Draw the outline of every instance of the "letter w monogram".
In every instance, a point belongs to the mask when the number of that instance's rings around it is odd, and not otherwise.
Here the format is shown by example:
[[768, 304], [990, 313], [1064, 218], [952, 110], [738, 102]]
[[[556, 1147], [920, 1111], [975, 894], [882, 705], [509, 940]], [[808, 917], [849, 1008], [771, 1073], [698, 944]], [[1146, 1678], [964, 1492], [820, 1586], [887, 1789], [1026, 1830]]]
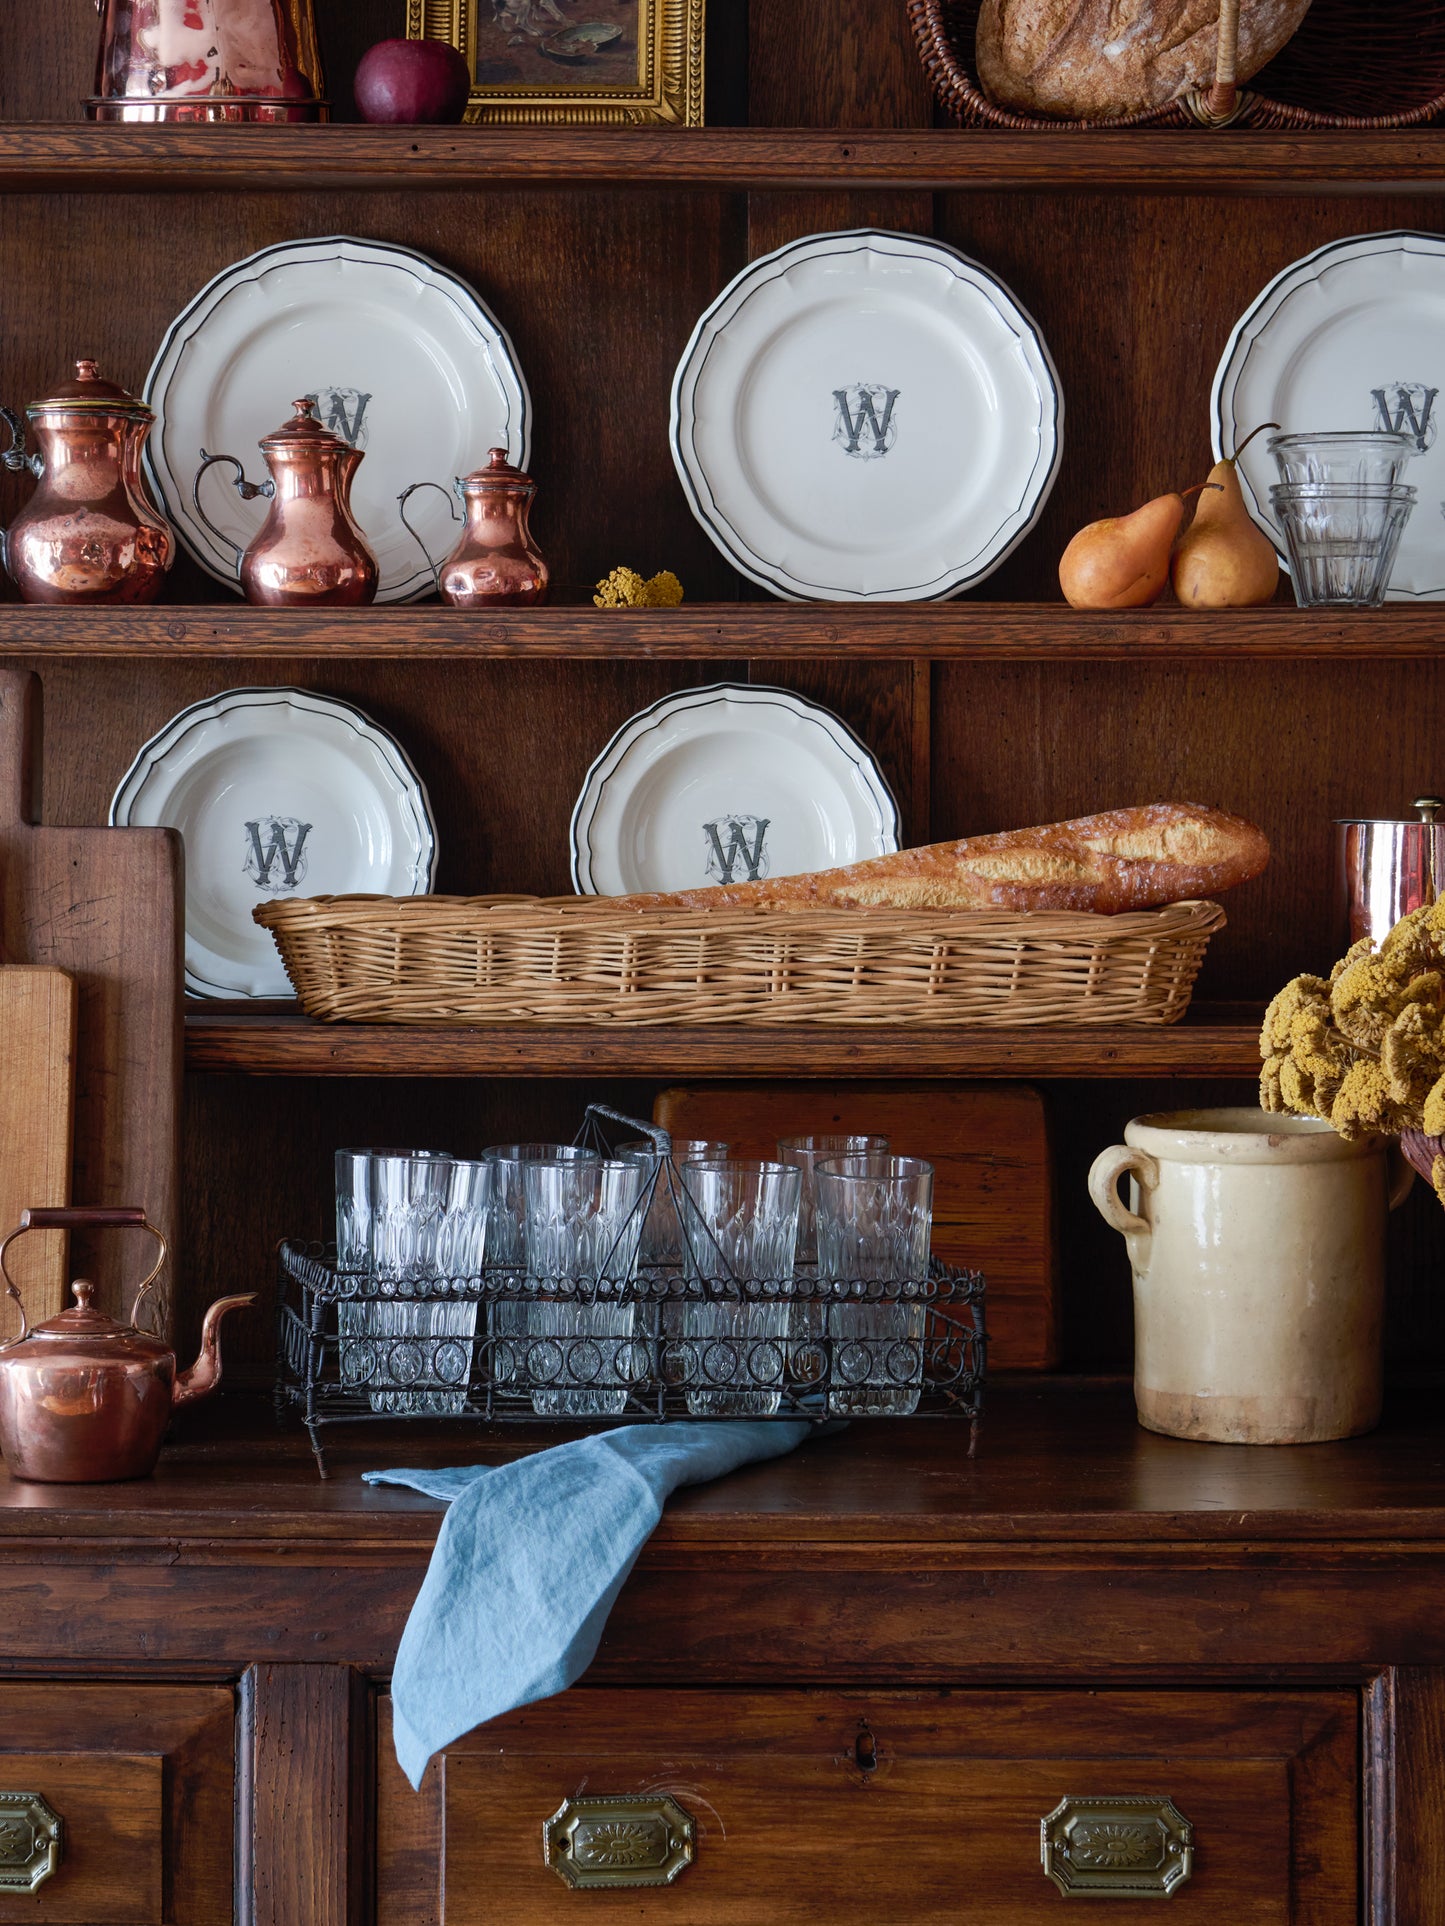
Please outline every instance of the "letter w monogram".
[[729, 824], [731, 834], [728, 849], [724, 851], [716, 822], [705, 825], [706, 833], [716, 857], [723, 883], [733, 883], [736, 864], [741, 860], [745, 867], [747, 881], [759, 880], [766, 831], [769, 826], [769, 819], [757, 819], [754, 843], [750, 851], [741, 823], [734, 819]]
[[885, 451], [886, 437], [897, 398], [901, 391], [887, 390], [883, 416], [880, 424], [875, 408], [873, 396], [867, 389], [860, 389], [856, 416], [849, 410], [847, 390], [833, 391], [848, 438], [846, 446], [848, 454], [857, 454], [865, 425], [872, 431], [875, 452], [882, 455]]
[[1380, 388], [1372, 391], [1382, 425], [1387, 432], [1400, 433], [1406, 431], [1406, 423], [1419, 453], [1425, 452], [1435, 402], [1440, 392], [1438, 388], [1423, 389], [1423, 411], [1417, 416], [1413, 392], [1402, 383], [1395, 386], [1396, 411], [1392, 420], [1387, 400], [1387, 390]]
[[312, 826], [308, 823], [298, 824], [294, 849], [288, 851], [283, 827], [279, 823], [273, 824], [270, 848], [264, 854], [261, 846], [260, 825], [258, 821], [249, 821], [244, 825], [249, 836], [259, 882], [266, 886], [270, 885], [272, 868], [279, 856], [287, 888], [296, 887], [298, 869], [306, 839]]
[[[339, 391], [328, 391], [328, 407], [324, 424], [350, 444], [354, 445], [360, 433], [365, 412], [372, 397], [370, 393], [356, 393], [354, 418], [348, 417], [345, 399]], [[319, 416], [320, 406], [320, 394], [314, 394], [308, 397]]]

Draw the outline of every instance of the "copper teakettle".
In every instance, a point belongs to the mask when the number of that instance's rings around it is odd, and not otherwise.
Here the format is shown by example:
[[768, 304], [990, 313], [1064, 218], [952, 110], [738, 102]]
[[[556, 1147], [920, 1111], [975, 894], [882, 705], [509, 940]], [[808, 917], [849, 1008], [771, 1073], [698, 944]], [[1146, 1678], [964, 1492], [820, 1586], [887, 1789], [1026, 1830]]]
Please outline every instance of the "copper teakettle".
[[[202, 452], [191, 495], [198, 515], [215, 537], [236, 554], [238, 579], [249, 602], [256, 605], [307, 608], [369, 604], [375, 599], [379, 576], [378, 564], [350, 508], [350, 486], [363, 454], [323, 425], [314, 415], [312, 397], [293, 401], [293, 418], [258, 442], [272, 477], [259, 485], [247, 481], [242, 463], [235, 456]], [[234, 486], [243, 500], [267, 498], [272, 505], [260, 530], [245, 551], [211, 520], [200, 503], [199, 488], [205, 472], [216, 463], [229, 463], [235, 470]]]
[[[550, 571], [529, 535], [529, 513], [537, 488], [529, 475], [509, 464], [505, 448], [490, 449], [488, 466], [454, 482], [455, 493], [464, 502], [465, 516], [458, 515], [450, 494], [437, 482], [412, 483], [398, 498], [400, 517], [427, 559], [442, 599], [453, 607], [465, 609], [531, 605], [544, 600]], [[446, 496], [453, 520], [463, 524], [461, 540], [448, 558], [438, 566], [406, 515], [405, 503], [418, 488], [434, 487]]]
[[75, 362], [75, 378], [25, 409], [40, 447], [33, 454], [26, 451], [24, 426], [11, 410], [0, 408], [12, 438], [0, 460], [11, 472], [31, 471], [40, 485], [0, 540], [0, 557], [27, 603], [148, 603], [157, 597], [177, 551], [174, 533], [149, 499], [140, 471], [141, 452], [154, 420], [153, 409], [116, 384], [102, 379], [93, 360]]
[[91, 119], [151, 122], [317, 121], [328, 117], [311, 0], [94, 0], [102, 21], [95, 94], [85, 103]]
[[21, 1333], [0, 1347], [0, 1447], [12, 1477], [33, 1482], [107, 1482], [146, 1476], [154, 1467], [172, 1409], [207, 1395], [221, 1380], [217, 1326], [227, 1310], [255, 1302], [254, 1294], [231, 1295], [214, 1302], [204, 1318], [200, 1355], [192, 1369], [177, 1376], [175, 1353], [162, 1339], [132, 1324], [123, 1326], [91, 1307], [94, 1286], [82, 1279], [71, 1285], [76, 1305], [32, 1330], [19, 1294], [5, 1267], [5, 1253], [18, 1237], [31, 1230], [138, 1226], [156, 1238], [161, 1248], [156, 1263], [135, 1294], [132, 1316], [166, 1264], [166, 1238], [134, 1207], [49, 1207], [24, 1210], [18, 1227], [0, 1245], [0, 1277], [21, 1311]]

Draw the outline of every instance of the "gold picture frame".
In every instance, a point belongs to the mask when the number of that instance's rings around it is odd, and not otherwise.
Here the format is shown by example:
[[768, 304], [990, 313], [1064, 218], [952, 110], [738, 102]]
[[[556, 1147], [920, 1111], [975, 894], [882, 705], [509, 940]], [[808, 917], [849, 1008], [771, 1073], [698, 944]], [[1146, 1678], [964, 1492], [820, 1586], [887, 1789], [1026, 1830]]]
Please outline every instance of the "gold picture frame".
[[[407, 38], [445, 40], [462, 51], [474, 78], [465, 120], [510, 125], [666, 125], [692, 127], [703, 125], [704, 0], [407, 0]], [[587, 18], [590, 4], [600, 18]]]

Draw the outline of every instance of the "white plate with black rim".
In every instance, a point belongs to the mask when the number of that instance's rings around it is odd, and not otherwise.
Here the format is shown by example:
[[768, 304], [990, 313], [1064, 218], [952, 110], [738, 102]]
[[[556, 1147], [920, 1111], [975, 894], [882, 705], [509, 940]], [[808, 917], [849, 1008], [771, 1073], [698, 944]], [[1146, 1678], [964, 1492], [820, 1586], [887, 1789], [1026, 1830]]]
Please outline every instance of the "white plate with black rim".
[[830, 711], [780, 688], [717, 683], [662, 699], [624, 724], [591, 767], [572, 816], [572, 880], [577, 893], [604, 896], [687, 889], [816, 871], [896, 851], [900, 844], [897, 804], [873, 756], [847, 725]]
[[[1211, 400], [1215, 456], [1232, 453], [1257, 424], [1277, 420], [1286, 433], [1387, 429], [1410, 434], [1416, 449], [1401, 479], [1419, 488], [1419, 499], [1405, 527], [1388, 591], [1392, 603], [1445, 600], [1445, 536], [1440, 505], [1445, 495], [1445, 445], [1438, 439], [1445, 408], [1445, 235], [1392, 230], [1344, 238], [1297, 260], [1275, 277], [1236, 324], [1215, 375]], [[1240, 456], [1238, 472], [1249, 512], [1286, 561], [1283, 537], [1270, 508], [1268, 488], [1280, 477], [1263, 435]]]
[[[145, 382], [144, 397], [158, 413], [146, 458], [166, 511], [191, 556], [216, 579], [237, 588], [236, 557], [196, 514], [191, 491], [203, 449], [239, 458], [252, 482], [267, 479], [257, 441], [287, 419], [293, 399], [310, 396], [319, 419], [365, 453], [353, 480], [352, 507], [380, 565], [379, 603], [411, 601], [435, 589], [431, 570], [398, 516], [397, 497], [411, 482], [437, 481], [448, 494], [423, 489], [407, 510], [438, 561], [456, 545], [448, 501], [453, 478], [485, 465], [490, 447], [506, 447], [509, 461], [524, 468], [529, 460], [531, 403], [511, 340], [476, 292], [430, 258], [404, 247], [340, 235], [271, 246], [229, 267], [202, 289], [170, 326]], [[226, 470], [213, 470], [200, 485], [207, 510], [223, 534], [244, 550], [261, 525], [265, 504], [240, 500]]]
[[426, 788], [405, 752], [390, 734], [350, 703], [285, 686], [233, 689], [187, 707], [144, 745], [115, 793], [108, 819], [116, 826], [166, 826], [179, 830], [185, 845], [185, 979], [188, 992], [202, 997], [261, 998], [290, 996], [293, 992], [270, 934], [252, 920], [254, 906], [277, 897], [361, 893], [409, 896], [430, 893], [435, 872], [437, 840]]
[[677, 470], [694, 513], [724, 554], [751, 580], [790, 600], [906, 601], [944, 599], [979, 582], [996, 569], [1036, 522], [1051, 491], [1061, 457], [1063, 405], [1056, 372], [1038, 327], [1001, 281], [983, 266], [940, 242], [908, 234], [862, 229], [808, 236], [758, 260], [736, 277], [700, 319], [677, 370], [672, 391], [671, 443]]

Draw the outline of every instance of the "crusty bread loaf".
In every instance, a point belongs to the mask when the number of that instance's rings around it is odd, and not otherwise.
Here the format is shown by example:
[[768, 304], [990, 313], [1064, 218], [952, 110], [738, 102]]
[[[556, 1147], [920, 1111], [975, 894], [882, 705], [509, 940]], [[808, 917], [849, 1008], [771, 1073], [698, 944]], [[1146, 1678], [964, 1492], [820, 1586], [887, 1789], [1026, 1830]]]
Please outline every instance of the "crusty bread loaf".
[[[1161, 107], [1197, 86], [1207, 88], [1215, 80], [1220, 0], [982, 0], [975, 46], [979, 79], [985, 93], [1000, 106], [1061, 118], [1096, 120]], [[1241, 0], [1237, 76], [1241, 84], [1256, 73], [1289, 41], [1308, 9], [1311, 0]]]
[[1166, 803], [1112, 811], [1067, 822], [925, 846], [821, 872], [665, 894], [637, 895], [616, 900], [638, 908], [799, 907], [979, 908], [1018, 911], [1077, 910], [1111, 914], [1212, 895], [1259, 874], [1268, 863], [1269, 845], [1261, 830], [1241, 818], [1204, 806]]

